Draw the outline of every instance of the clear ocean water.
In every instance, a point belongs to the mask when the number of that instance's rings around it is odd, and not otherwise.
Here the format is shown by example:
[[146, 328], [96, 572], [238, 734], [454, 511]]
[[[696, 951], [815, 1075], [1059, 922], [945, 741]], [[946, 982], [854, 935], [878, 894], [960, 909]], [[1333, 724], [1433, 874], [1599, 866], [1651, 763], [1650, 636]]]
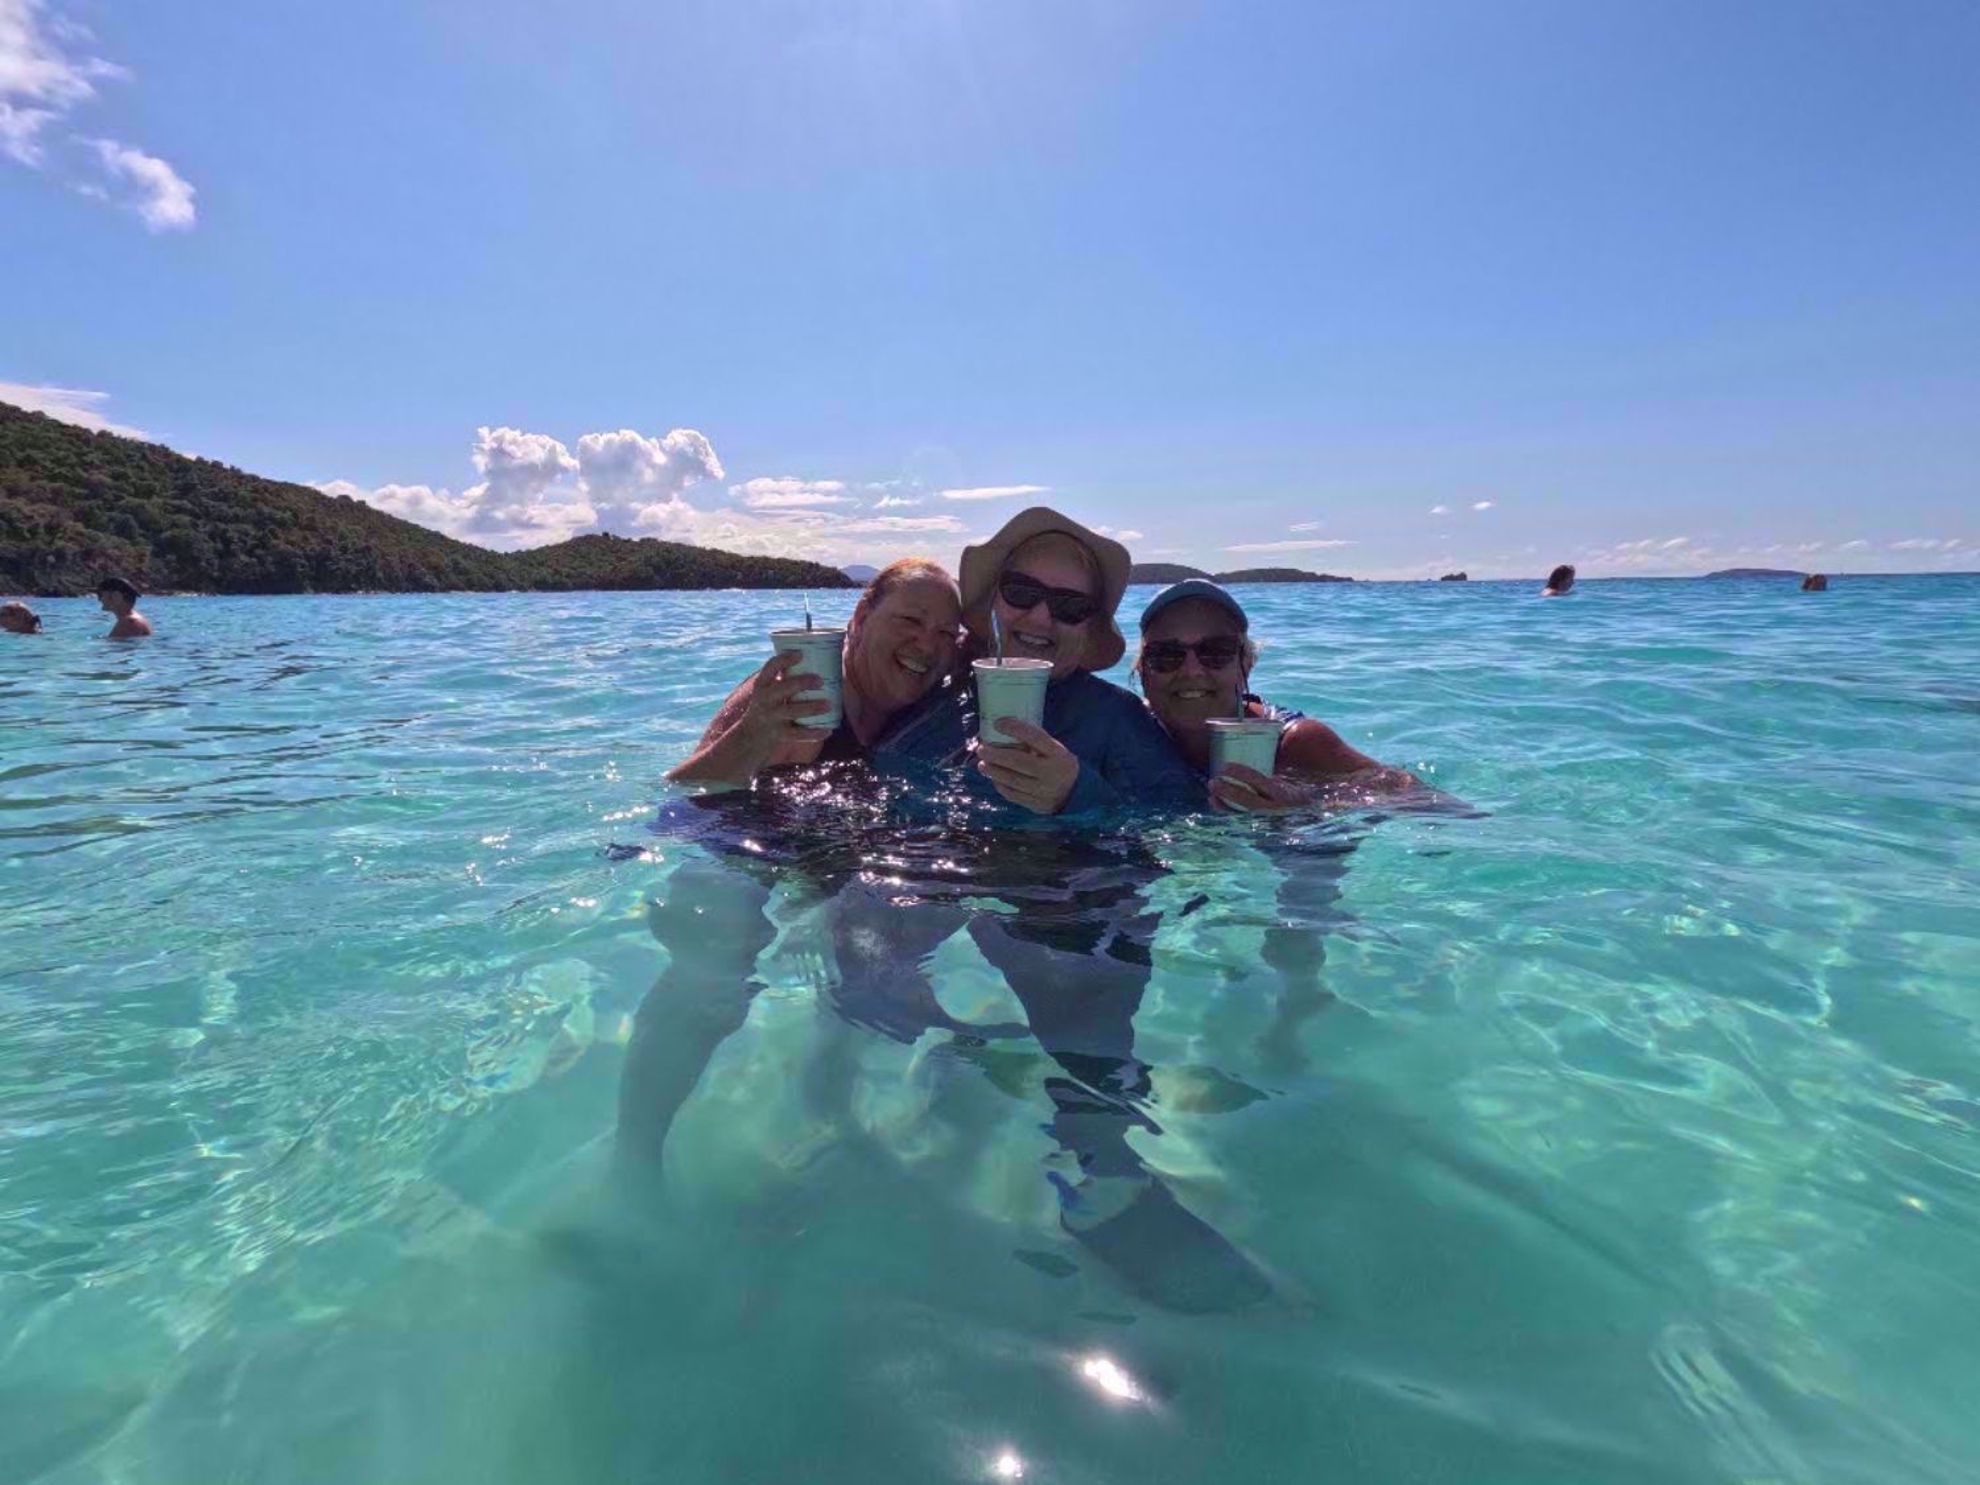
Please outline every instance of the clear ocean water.
[[[1264, 690], [1479, 807], [1481, 816], [1338, 820], [1322, 908], [1289, 919], [1276, 894], [1297, 868], [1266, 833], [1182, 821], [1149, 829], [1164, 916], [1136, 1029], [1160, 1124], [1134, 1142], [1176, 1194], [1273, 1277], [1274, 1300], [1233, 1314], [1179, 1315], [1143, 1301], [1059, 1227], [1043, 1056], [1022, 1038], [882, 1037], [834, 1014], [822, 905], [773, 894], [762, 990], [675, 1120], [663, 1171], [629, 1174], [619, 1133], [633, 1017], [672, 964], [714, 966], [752, 901], [706, 904], [707, 933], [657, 940], [653, 907], [704, 847], [651, 829], [665, 771], [793, 606], [788, 594], [155, 599], [156, 641], [113, 648], [93, 604], [48, 602], [46, 636], [0, 639], [0, 1482], [833, 1481], [1906, 1482], [1973, 1481], [1980, 1462], [1980, 578], [1843, 579], [1825, 596], [1770, 582], [1609, 582], [1542, 604], [1529, 584], [1250, 588]], [[932, 957], [940, 1003], [964, 1021], [1009, 1020], [1009, 993], [963, 934]], [[1289, 971], [1260, 945], [1288, 920], [1310, 953]]]

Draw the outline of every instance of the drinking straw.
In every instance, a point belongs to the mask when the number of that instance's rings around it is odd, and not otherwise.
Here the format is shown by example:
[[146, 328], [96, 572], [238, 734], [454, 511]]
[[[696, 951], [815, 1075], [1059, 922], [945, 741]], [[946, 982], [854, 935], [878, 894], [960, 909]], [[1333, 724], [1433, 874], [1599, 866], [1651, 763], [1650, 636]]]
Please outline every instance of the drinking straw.
[[993, 607], [991, 614], [993, 632], [998, 666], [1002, 666], [1004, 659], [1004, 637], [1001, 622]]
[[813, 620], [808, 591], [804, 596], [805, 629], [809, 634], [813, 629]]

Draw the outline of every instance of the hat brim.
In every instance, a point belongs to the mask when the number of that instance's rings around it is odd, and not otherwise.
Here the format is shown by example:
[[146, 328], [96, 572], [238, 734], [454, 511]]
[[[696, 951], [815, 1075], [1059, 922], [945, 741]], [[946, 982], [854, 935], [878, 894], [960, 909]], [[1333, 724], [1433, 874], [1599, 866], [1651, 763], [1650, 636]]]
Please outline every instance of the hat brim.
[[973, 635], [991, 634], [991, 601], [997, 581], [1014, 550], [1035, 537], [1052, 533], [1064, 534], [1080, 542], [1094, 558], [1099, 572], [1103, 615], [1089, 621], [1081, 669], [1100, 672], [1120, 662], [1127, 645], [1115, 619], [1133, 563], [1126, 547], [1047, 507], [1033, 507], [1019, 513], [985, 543], [965, 547], [958, 567], [964, 622]]

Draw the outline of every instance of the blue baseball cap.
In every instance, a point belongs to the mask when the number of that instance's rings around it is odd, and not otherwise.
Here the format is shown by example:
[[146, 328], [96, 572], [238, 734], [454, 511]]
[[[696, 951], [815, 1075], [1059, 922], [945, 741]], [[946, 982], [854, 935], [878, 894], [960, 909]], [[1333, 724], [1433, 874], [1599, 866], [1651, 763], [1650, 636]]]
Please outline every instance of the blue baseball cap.
[[1139, 626], [1143, 634], [1160, 613], [1176, 603], [1191, 600], [1202, 600], [1213, 604], [1227, 612], [1237, 623], [1241, 632], [1248, 632], [1248, 619], [1242, 607], [1228, 591], [1214, 582], [1204, 578], [1190, 578], [1171, 585], [1151, 599], [1140, 615]]

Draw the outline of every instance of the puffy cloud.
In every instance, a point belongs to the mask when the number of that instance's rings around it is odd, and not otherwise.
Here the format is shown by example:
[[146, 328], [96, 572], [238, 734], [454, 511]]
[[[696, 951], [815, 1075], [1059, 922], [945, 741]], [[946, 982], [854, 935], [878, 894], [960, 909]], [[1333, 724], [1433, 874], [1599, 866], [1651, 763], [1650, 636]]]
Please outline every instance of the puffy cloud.
[[53, 418], [93, 431], [106, 431], [128, 437], [144, 439], [149, 436], [140, 429], [112, 422], [100, 411], [109, 399], [109, 394], [98, 391], [0, 382], [0, 401], [31, 411], [41, 412]]
[[[49, 162], [48, 135], [70, 115], [96, 99], [98, 81], [129, 77], [127, 69], [78, 49], [91, 38], [86, 29], [50, 12], [43, 0], [0, 0], [0, 155], [32, 169], [43, 169]], [[91, 157], [115, 189], [79, 182], [77, 189], [90, 198], [131, 207], [153, 231], [184, 230], [195, 225], [194, 190], [166, 161], [114, 140], [73, 137], [69, 152], [79, 149]]]
[[1448, 515], [1451, 509], [1446, 505], [1440, 504], [1431, 507], [1429, 513], [1437, 516]]
[[873, 509], [879, 510], [918, 507], [924, 502], [920, 497], [898, 496], [887, 493], [874, 503]]
[[1481, 500], [1473, 503], [1471, 509], [1476, 512], [1483, 512], [1494, 508], [1495, 502], [1488, 500]]
[[1322, 522], [1316, 520], [1297, 523], [1290, 525], [1288, 530], [1294, 533], [1300, 533], [1316, 531], [1321, 527]]
[[1013, 485], [944, 489], [939, 492], [941, 499], [952, 501], [976, 501], [1004, 499], [1048, 493], [1051, 487], [1032, 484], [1017, 484]]
[[1235, 553], [1281, 553], [1311, 551], [1340, 548], [1355, 543], [1342, 539], [1302, 538], [1264, 542], [1235, 544], [1226, 546], [1224, 550]]
[[472, 461], [484, 481], [462, 493], [472, 510], [467, 529], [496, 534], [531, 528], [540, 529], [571, 524], [570, 507], [580, 504], [577, 491], [558, 482], [580, 469], [564, 445], [553, 437], [510, 428], [479, 427]]
[[189, 230], [196, 224], [195, 191], [166, 161], [110, 139], [83, 140], [96, 154], [104, 171], [119, 188], [118, 201], [137, 213], [151, 232]]
[[1841, 544], [1837, 549], [1839, 552], [1865, 549], [1870, 545], [1866, 539], [1855, 539]]
[[1689, 543], [1689, 538], [1684, 535], [1665, 540], [1660, 544], [1663, 549], [1672, 549], [1684, 546]]
[[593, 510], [598, 530], [620, 534], [673, 520], [669, 512], [687, 486], [704, 479], [722, 479], [725, 473], [710, 441], [695, 429], [674, 429], [658, 440], [624, 428], [616, 432], [587, 434], [578, 439], [576, 465], [581, 475], [582, 492]]
[[1096, 524], [1093, 528], [1098, 534], [1112, 538], [1123, 543], [1136, 541], [1144, 539], [1144, 533], [1137, 530], [1115, 527], [1103, 524]]

